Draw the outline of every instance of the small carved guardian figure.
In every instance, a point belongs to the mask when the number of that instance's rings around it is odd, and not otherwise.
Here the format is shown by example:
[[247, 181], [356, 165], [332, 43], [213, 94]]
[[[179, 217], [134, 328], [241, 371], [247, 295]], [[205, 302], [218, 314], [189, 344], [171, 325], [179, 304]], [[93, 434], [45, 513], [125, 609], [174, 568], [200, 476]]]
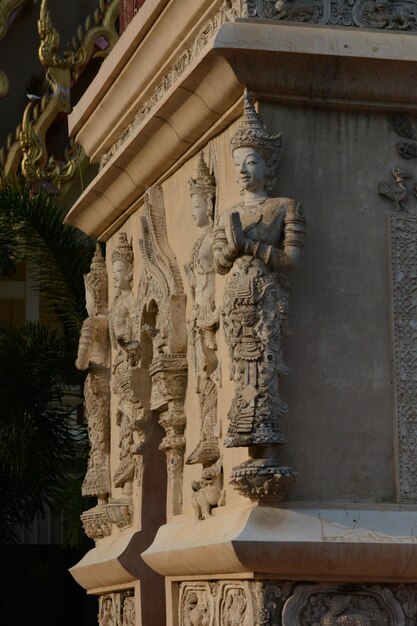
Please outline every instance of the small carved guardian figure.
[[210, 517], [212, 508], [218, 506], [224, 505], [224, 496], [222, 474], [222, 460], [220, 457], [216, 463], [203, 469], [202, 475], [200, 481], [193, 481], [192, 486], [193, 491], [192, 496], [192, 503], [198, 519], [206, 519]]
[[113, 600], [111, 596], [106, 596], [100, 599], [101, 609], [99, 615], [99, 626], [116, 626], [115, 608], [114, 605]]
[[297, 266], [304, 239], [305, 220], [300, 204], [293, 199], [268, 197], [275, 181], [275, 172], [281, 145], [281, 135], [270, 136], [254, 108], [251, 95], [246, 89], [244, 99], [244, 112], [242, 124], [232, 139], [232, 149], [238, 181], [243, 194], [243, 202], [221, 216], [216, 229], [214, 249], [214, 259], [217, 272], [228, 275], [224, 296], [222, 314], [224, 331], [230, 354], [231, 376], [235, 383], [235, 393], [228, 416], [230, 423], [225, 440], [225, 447], [249, 447], [250, 460], [233, 469], [232, 481], [240, 492], [253, 500], [276, 501], [283, 499], [288, 493], [295, 474], [292, 468], [279, 466], [276, 449], [287, 441], [280, 427], [280, 417], [289, 408], [280, 396], [278, 378], [289, 371], [283, 360], [282, 336], [288, 333], [289, 285], [284, 273]]
[[210, 613], [207, 599], [204, 593], [191, 590], [186, 594], [183, 610], [183, 615], [182, 626], [209, 626], [210, 622]]
[[191, 315], [187, 322], [189, 336], [193, 356], [200, 410], [200, 440], [196, 448], [189, 456], [186, 462], [190, 464], [202, 463], [204, 468], [219, 459], [217, 416], [217, 385], [219, 378], [219, 365], [216, 354], [216, 333], [219, 321], [219, 312], [215, 305], [215, 278], [213, 253], [214, 229], [213, 219], [216, 182], [205, 163], [202, 152], [200, 153], [196, 180], [191, 178], [189, 182], [190, 188], [193, 220], [202, 231], [194, 245], [191, 261], [185, 268], [194, 301]]
[[135, 626], [135, 600], [134, 595], [129, 595], [123, 596], [122, 607], [122, 619], [121, 626]]
[[98, 501], [97, 506], [83, 513], [81, 517], [86, 534], [94, 540], [110, 534], [111, 526], [106, 511], [106, 506], [110, 489], [109, 451], [110, 445], [110, 383], [109, 360], [110, 344], [107, 317], [108, 295], [106, 266], [98, 243], [89, 272], [85, 277], [86, 305], [88, 317], [83, 324], [80, 337], [76, 367], [81, 370], [88, 370], [84, 391], [90, 449], [87, 472], [82, 485], [82, 496], [96, 496]]
[[141, 452], [142, 442], [135, 442], [134, 433], [136, 424], [143, 418], [143, 412], [142, 405], [136, 393], [135, 384], [139, 368], [140, 356], [140, 344], [134, 337], [135, 306], [132, 291], [133, 269], [133, 253], [131, 244], [127, 240], [126, 233], [122, 232], [119, 236], [118, 245], [112, 255], [114, 285], [117, 291], [109, 315], [110, 336], [113, 348], [117, 350], [112, 369], [113, 377], [113, 391], [118, 399], [116, 422], [119, 427], [119, 464], [113, 476], [114, 486], [123, 488], [123, 496], [118, 500], [112, 500], [107, 507], [110, 518], [121, 528], [131, 523], [132, 505], [132, 487], [137, 461], [136, 456]]

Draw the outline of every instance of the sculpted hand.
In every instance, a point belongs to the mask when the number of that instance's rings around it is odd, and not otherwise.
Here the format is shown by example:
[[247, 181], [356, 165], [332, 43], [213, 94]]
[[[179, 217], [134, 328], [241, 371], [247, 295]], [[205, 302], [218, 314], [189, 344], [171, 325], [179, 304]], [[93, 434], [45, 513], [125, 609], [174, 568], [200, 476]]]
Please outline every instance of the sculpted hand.
[[226, 233], [227, 238], [229, 243], [237, 252], [241, 252], [245, 250], [246, 238], [242, 226], [239, 213], [237, 212], [232, 212], [229, 216], [229, 220], [225, 223]]

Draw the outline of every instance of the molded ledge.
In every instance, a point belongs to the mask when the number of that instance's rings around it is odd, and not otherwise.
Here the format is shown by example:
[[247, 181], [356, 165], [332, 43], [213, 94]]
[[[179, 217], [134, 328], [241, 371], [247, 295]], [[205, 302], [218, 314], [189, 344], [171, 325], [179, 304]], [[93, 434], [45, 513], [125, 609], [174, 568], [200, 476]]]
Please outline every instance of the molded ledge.
[[[117, 219], [125, 214], [142, 195], [147, 187], [156, 183], [170, 169], [179, 167], [184, 157], [204, 135], [210, 129], [217, 133], [231, 121], [224, 121], [222, 126], [222, 117], [241, 97], [243, 89], [226, 61], [210, 51], [206, 56], [197, 60], [174, 87], [166, 93], [149, 116], [131, 132], [130, 136], [92, 182], [68, 213], [65, 222], [77, 227], [90, 235], [107, 239], [111, 234], [111, 228]], [[235, 111], [235, 119], [241, 111]]]
[[144, 576], [153, 578], [155, 575], [139, 556], [144, 547], [143, 532], [131, 532], [116, 538], [110, 537], [99, 541], [95, 548], [91, 549], [78, 563], [69, 570], [77, 583], [90, 592], [94, 592], [98, 589], [109, 587], [113, 588], [139, 579]]
[[356, 29], [341, 29], [322, 26], [296, 25], [278, 23], [239, 21], [224, 24], [217, 34], [214, 48], [228, 60], [238, 79], [259, 95], [267, 94], [269, 99], [302, 104], [350, 108], [415, 111], [417, 104], [417, 77], [416, 66], [417, 58], [416, 37], [414, 33], [375, 32]]
[[417, 512], [384, 510], [324, 510], [302, 509], [294, 510], [265, 507], [251, 507], [240, 511], [218, 510], [219, 514], [210, 519], [202, 521], [180, 520], [161, 527], [152, 545], [142, 555], [145, 562], [158, 573], [173, 577], [243, 575], [266, 575], [281, 579], [324, 581], [417, 582], [417, 553], [416, 536]]
[[[81, 196], [67, 215], [66, 222], [94, 236], [107, 239], [138, 206], [146, 187], [163, 181], [208, 141], [240, 115], [239, 101], [244, 83], [262, 99], [321, 106], [417, 112], [417, 50], [415, 34], [361, 31], [314, 26], [291, 25], [247, 20], [222, 24], [215, 38], [212, 50], [208, 45], [176, 82], [164, 94], [145, 119], [129, 130], [126, 138], [106, 165]], [[103, 155], [102, 137], [115, 129], [107, 118], [105, 124], [95, 108], [86, 114], [83, 130], [76, 136], [86, 150], [91, 140], [96, 146], [91, 154], [97, 159]], [[139, 93], [147, 92], [143, 86], [135, 92], [135, 86], [128, 82], [131, 93], [126, 104], [130, 113], [122, 119], [131, 119], [141, 101]], [[129, 62], [120, 74], [126, 78], [130, 67]], [[123, 94], [117, 98], [119, 110], [124, 101]]]

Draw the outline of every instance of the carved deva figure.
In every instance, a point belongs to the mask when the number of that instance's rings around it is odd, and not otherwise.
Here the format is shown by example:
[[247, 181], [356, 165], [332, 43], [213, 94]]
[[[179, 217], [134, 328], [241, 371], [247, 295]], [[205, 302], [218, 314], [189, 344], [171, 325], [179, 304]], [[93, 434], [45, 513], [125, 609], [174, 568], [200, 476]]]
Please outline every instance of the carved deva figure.
[[122, 232], [119, 236], [118, 244], [112, 255], [113, 276], [116, 295], [109, 313], [110, 336], [113, 348], [117, 350], [112, 369], [113, 375], [113, 390], [118, 400], [116, 422], [119, 427], [119, 464], [113, 476], [114, 486], [123, 488], [123, 496], [118, 500], [112, 500], [107, 508], [110, 518], [121, 528], [131, 523], [132, 505], [132, 487], [137, 461], [137, 456], [141, 450], [141, 442], [135, 442], [134, 437], [135, 428], [143, 416], [142, 406], [135, 392], [135, 374], [139, 368], [140, 354], [140, 343], [134, 339], [134, 326], [135, 313], [134, 300], [132, 292], [133, 270], [133, 256], [132, 247], [127, 238], [126, 233]]
[[90, 272], [84, 277], [86, 294], [86, 305], [88, 316], [82, 327], [76, 363], [76, 367], [81, 370], [88, 370], [84, 391], [90, 449], [87, 472], [82, 485], [82, 496], [97, 496], [98, 505], [81, 515], [86, 534], [94, 540], [110, 534], [111, 526], [105, 509], [110, 491], [109, 457], [110, 435], [110, 395], [109, 352], [110, 346], [107, 317], [107, 306], [108, 294], [106, 266], [98, 243], [91, 265]]
[[187, 322], [189, 337], [192, 350], [196, 380], [196, 390], [199, 398], [200, 414], [200, 440], [197, 446], [187, 459], [188, 464], [202, 463], [204, 469], [219, 459], [217, 416], [217, 385], [219, 378], [219, 365], [216, 354], [216, 332], [219, 321], [219, 313], [215, 306], [215, 277], [213, 251], [214, 229], [213, 217], [216, 188], [215, 178], [209, 171], [202, 154], [200, 153], [196, 180], [191, 178], [189, 182], [190, 188], [193, 220], [202, 231], [193, 248], [191, 262], [184, 267], [189, 281], [194, 302], [191, 315]]
[[304, 239], [305, 221], [301, 206], [294, 200], [286, 198], [270, 198], [269, 194], [275, 181], [275, 174], [281, 143], [281, 135], [270, 136], [254, 108], [251, 95], [245, 90], [243, 123], [232, 138], [232, 150], [239, 184], [243, 193], [243, 202], [221, 216], [215, 233], [214, 256], [216, 270], [222, 274], [228, 274], [222, 310], [223, 325], [231, 363], [231, 377], [235, 383], [235, 393], [228, 416], [230, 421], [225, 441], [225, 447], [249, 447], [250, 460], [233, 469], [232, 481], [241, 493], [254, 500], [279, 501], [287, 495], [295, 475], [294, 470], [279, 465], [276, 456], [277, 446], [287, 442], [280, 426], [280, 416], [287, 411], [287, 404], [280, 398], [278, 377], [288, 372], [282, 353], [282, 335], [287, 333], [288, 297], [288, 281], [283, 274], [297, 266]]

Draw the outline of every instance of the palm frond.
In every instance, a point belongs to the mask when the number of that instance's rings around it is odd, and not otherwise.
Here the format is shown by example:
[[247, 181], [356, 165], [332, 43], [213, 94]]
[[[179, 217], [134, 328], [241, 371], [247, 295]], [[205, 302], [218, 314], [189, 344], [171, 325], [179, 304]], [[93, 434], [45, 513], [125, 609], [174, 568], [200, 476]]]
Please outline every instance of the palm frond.
[[6, 274], [13, 268], [17, 260], [23, 259], [28, 262], [39, 292], [44, 301], [64, 327], [64, 334], [67, 342], [74, 348], [77, 342], [81, 325], [85, 315], [83, 275], [88, 272], [95, 246], [95, 240], [73, 227], [63, 224], [65, 213], [59, 206], [57, 198], [42, 191], [35, 194], [26, 186], [14, 181], [4, 181], [0, 186], [0, 245], [3, 240], [5, 244], [0, 251], [0, 271]]

